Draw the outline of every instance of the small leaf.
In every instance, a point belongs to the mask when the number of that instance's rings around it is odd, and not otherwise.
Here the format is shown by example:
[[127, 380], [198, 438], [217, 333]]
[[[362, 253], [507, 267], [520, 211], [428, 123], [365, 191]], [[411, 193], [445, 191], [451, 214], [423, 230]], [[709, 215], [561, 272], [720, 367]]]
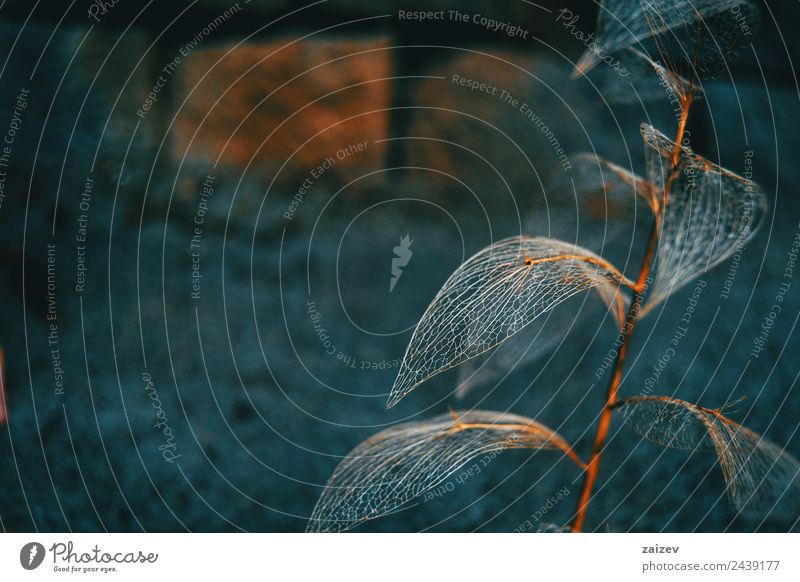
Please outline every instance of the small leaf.
[[[655, 184], [667, 197], [661, 220], [656, 276], [642, 316], [676, 290], [692, 282], [698, 277], [731, 256], [754, 236], [766, 215], [767, 203], [763, 190], [752, 181], [737, 175], [696, 154], [686, 146], [676, 148], [676, 144], [650, 125], [642, 124], [642, 135], [645, 142], [649, 181]], [[677, 151], [677, 165], [672, 164]]]
[[539, 237], [515, 237], [503, 240], [480, 251], [457, 269], [445, 283], [422, 317], [413, 334], [388, 399], [387, 407], [391, 407], [422, 382], [435, 375], [458, 365], [495, 347], [521, 330], [532, 321], [575, 294], [598, 286], [611, 284], [633, 286], [632, 282], [606, 261], [587, 250], [561, 241]]
[[464, 411], [443, 414], [426, 421], [406, 423], [384, 430], [360, 444], [343, 459], [329, 480], [312, 514], [307, 528], [308, 532], [333, 532], [347, 530], [364, 521], [392, 513], [408, 502], [440, 484], [471, 460], [479, 456], [511, 449], [539, 449], [560, 450], [579, 466], [583, 466], [564, 439], [548, 428], [528, 418], [514, 414], [483, 411]]
[[715, 449], [726, 483], [728, 495], [735, 508], [754, 517], [767, 515], [781, 503], [795, 503], [800, 493], [800, 463], [781, 448], [769, 442], [758, 434], [725, 417], [718, 409], [712, 410], [669, 397], [634, 397], [618, 402], [615, 407], [621, 411], [627, 425], [646, 438], [662, 446], [684, 450]]
[[613, 55], [619, 62], [620, 69], [624, 69], [624, 74], [615, 68], [604, 66], [594, 68], [590, 75], [591, 80], [596, 86], [604, 100], [612, 104], [638, 104], [661, 99], [674, 103], [678, 103], [691, 92], [694, 99], [701, 90], [696, 84], [692, 84], [679, 74], [672, 71], [643, 52], [633, 48], [628, 47]]
[[572, 169], [571, 173], [559, 172], [551, 183], [550, 187], [562, 190], [574, 190], [580, 208], [594, 208], [601, 205], [612, 210], [612, 215], [620, 215], [624, 218], [635, 218], [635, 204], [637, 200], [644, 201], [653, 213], [657, 210], [659, 193], [656, 187], [645, 179], [610, 161], [591, 153], [579, 153], [572, 157]]

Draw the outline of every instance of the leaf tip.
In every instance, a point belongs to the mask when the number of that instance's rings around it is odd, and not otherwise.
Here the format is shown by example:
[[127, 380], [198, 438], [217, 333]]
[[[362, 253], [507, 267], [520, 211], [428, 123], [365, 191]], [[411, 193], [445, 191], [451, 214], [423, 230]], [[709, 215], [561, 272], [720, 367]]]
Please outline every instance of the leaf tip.
[[571, 76], [573, 80], [578, 78], [582, 75], [584, 75], [596, 66], [597, 59], [596, 55], [590, 51], [584, 53], [576, 64]]

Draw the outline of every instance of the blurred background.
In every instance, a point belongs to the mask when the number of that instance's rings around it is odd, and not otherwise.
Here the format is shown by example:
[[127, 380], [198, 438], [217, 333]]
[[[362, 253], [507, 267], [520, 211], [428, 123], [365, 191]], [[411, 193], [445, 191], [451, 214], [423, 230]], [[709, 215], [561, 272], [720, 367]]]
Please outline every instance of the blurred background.
[[[491, 363], [438, 375], [387, 412], [385, 400], [414, 326], [440, 286], [460, 263], [493, 241], [525, 232], [577, 241], [635, 275], [649, 218], [643, 208], [579, 202], [558, 184], [580, 152], [595, 152], [636, 173], [645, 172], [639, 124], [646, 120], [673, 136], [675, 119], [669, 102], [611, 106], [593, 78], [569, 78], [584, 46], [573, 31], [593, 32], [598, 9], [594, 1], [393, 1], [171, 0], [51, 3], [7, 0], [0, 5], [0, 131], [5, 140], [0, 155], [0, 344], [4, 353], [0, 429], [0, 529], [7, 531], [302, 531], [326, 481], [342, 456], [368, 436], [399, 421], [423, 419], [456, 407], [507, 410], [537, 418], [588, 453], [607, 378], [595, 377], [615, 339], [615, 327], [597, 299], [580, 297], [537, 326], [530, 342], [550, 349], [511, 368]], [[692, 148], [740, 174], [750, 169], [771, 203], [766, 223], [745, 249], [669, 299], [638, 326], [621, 392], [672, 395], [713, 408], [746, 396], [729, 415], [798, 456], [798, 282], [792, 282], [760, 352], [753, 349], [785, 277], [800, 224], [797, 154], [800, 138], [797, 74], [797, 2], [762, 3], [762, 25], [729, 74], [708, 83], [688, 122]], [[725, 498], [723, 477], [709, 454], [659, 449], [616, 421], [612, 431], [586, 529], [604, 531], [785, 531], [797, 525], [780, 507], [764, 522], [738, 517]], [[579, 471], [553, 454], [510, 451], [397, 514], [365, 524], [359, 531], [524, 531], [569, 520], [580, 485]], [[414, 11], [444, 11], [442, 20], [419, 20]], [[400, 277], [392, 274], [393, 260], [405, 257]], [[560, 490], [567, 496], [541, 511]], [[565, 28], [565, 10], [578, 19]], [[687, 312], [691, 320], [674, 344]]]

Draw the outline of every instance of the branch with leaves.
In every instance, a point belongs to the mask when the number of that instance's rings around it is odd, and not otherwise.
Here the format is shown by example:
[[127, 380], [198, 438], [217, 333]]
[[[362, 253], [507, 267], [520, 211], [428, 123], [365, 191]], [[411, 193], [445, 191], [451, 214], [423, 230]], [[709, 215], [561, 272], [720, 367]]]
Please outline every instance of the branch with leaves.
[[[592, 250], [552, 238], [520, 236], [502, 240], [476, 253], [449, 277], [421, 318], [413, 334], [386, 404], [390, 408], [430, 378], [497, 349], [496, 366], [511, 365], [541, 352], [519, 348], [530, 344], [534, 321], [541, 321], [568, 298], [591, 290], [602, 300], [619, 328], [619, 343], [591, 448], [585, 463], [559, 435], [532, 419], [508, 413], [485, 411], [465, 411], [392, 427], [363, 442], [344, 458], [330, 479], [311, 517], [308, 531], [340, 531], [394, 511], [438, 485], [477, 455], [514, 448], [556, 450], [583, 472], [583, 483], [569, 530], [583, 530], [613, 413], [617, 412], [637, 433], [661, 446], [685, 450], [708, 449], [716, 454], [733, 506], [749, 515], [766, 515], [783, 500], [800, 497], [800, 463], [782, 449], [723, 415], [721, 411], [662, 396], [618, 398], [629, 345], [637, 322], [674, 293], [731, 256], [754, 235], [766, 215], [767, 201], [760, 187], [694, 152], [689, 146], [685, 129], [692, 104], [701, 98], [702, 82], [725, 71], [757, 27], [758, 11], [750, 0], [604, 0], [600, 8], [595, 46], [579, 60], [575, 75], [592, 75], [609, 100], [628, 102], [666, 96], [678, 105], [677, 125], [673, 140], [648, 123], [641, 126], [646, 165], [643, 178], [609, 161], [587, 153], [577, 157], [574, 187], [579, 195], [598, 192], [618, 199], [643, 201], [652, 214], [652, 225], [638, 273], [631, 278]], [[614, 54], [632, 74], [624, 78], [601, 65], [601, 54]]]

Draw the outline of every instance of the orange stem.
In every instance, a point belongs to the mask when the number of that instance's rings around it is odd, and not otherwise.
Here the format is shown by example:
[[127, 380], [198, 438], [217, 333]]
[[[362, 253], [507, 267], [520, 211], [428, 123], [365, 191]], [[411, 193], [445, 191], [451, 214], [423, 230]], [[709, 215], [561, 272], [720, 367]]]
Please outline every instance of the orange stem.
[[583, 527], [594, 484], [598, 474], [603, 447], [607, 436], [611, 418], [624, 368], [624, 364], [631, 336], [638, 319], [658, 240], [661, 224], [660, 213], [664, 211], [668, 194], [674, 179], [679, 160], [681, 143], [683, 139], [690, 106], [693, 100], [691, 89], [681, 101], [681, 117], [679, 121], [676, 139], [670, 162], [670, 174], [665, 182], [661, 208], [654, 220], [635, 286], [631, 306], [620, 330], [621, 339], [605, 398], [605, 403], [598, 420], [593, 445], [584, 475], [584, 481], [578, 498], [576, 512], [570, 529], [574, 532], [580, 532]]

